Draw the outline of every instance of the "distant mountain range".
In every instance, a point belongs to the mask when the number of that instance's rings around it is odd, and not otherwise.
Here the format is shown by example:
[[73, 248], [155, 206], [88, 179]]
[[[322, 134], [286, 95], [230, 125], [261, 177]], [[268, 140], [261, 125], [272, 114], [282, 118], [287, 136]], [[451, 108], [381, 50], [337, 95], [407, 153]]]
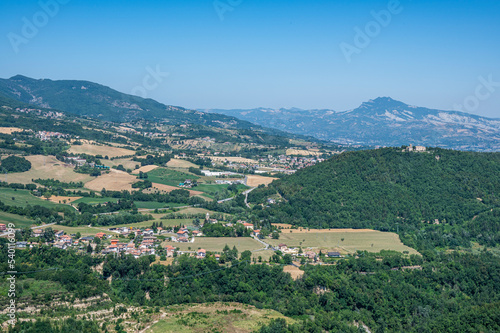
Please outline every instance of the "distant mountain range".
[[313, 136], [319, 139], [348, 144], [356, 144], [376, 146], [398, 146], [412, 143], [416, 145], [433, 146], [463, 150], [500, 151], [500, 119], [493, 119], [456, 111], [445, 111], [413, 106], [392, 99], [388, 97], [380, 97], [364, 103], [354, 110], [339, 112], [332, 110], [272, 109], [266, 108], [225, 110], [221, 109], [199, 110], [209, 113], [223, 114], [258, 124], [298, 134]]
[[332, 110], [271, 109], [261, 108], [246, 110], [190, 110], [182, 107], [162, 104], [152, 99], [147, 99], [122, 93], [105, 86], [88, 81], [37, 79], [17, 75], [8, 79], [0, 79], [0, 100], [7, 99], [43, 108], [63, 111], [80, 116], [86, 116], [106, 121], [125, 122], [141, 119], [164, 122], [172, 125], [189, 124], [260, 131], [290, 138], [313, 138], [345, 144], [357, 144], [365, 146], [397, 146], [408, 144], [422, 145], [465, 150], [500, 151], [500, 119], [492, 119], [462, 112], [437, 110], [411, 106], [384, 96], [364, 103], [354, 110], [339, 112]]
[[255, 130], [287, 137], [303, 137], [296, 134], [277, 132], [273, 129], [266, 128], [234, 117], [220, 114], [209, 114], [176, 106], [166, 105], [151, 99], [147, 99], [122, 93], [105, 86], [88, 81], [70, 80], [35, 79], [20, 75], [17, 75], [8, 79], [0, 79], [0, 101], [8, 101], [12, 105], [12, 100], [42, 108], [62, 111], [79, 116], [86, 116], [105, 121], [126, 122], [141, 119], [164, 122], [172, 125], [181, 124], [187, 124], [204, 125], [217, 127]]

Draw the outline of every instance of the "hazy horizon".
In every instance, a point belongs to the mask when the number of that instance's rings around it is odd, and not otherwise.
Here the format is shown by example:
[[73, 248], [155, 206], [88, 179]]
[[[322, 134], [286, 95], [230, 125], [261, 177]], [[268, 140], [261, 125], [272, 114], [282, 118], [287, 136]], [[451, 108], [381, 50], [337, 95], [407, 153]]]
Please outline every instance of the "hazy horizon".
[[285, 108], [351, 110], [370, 99], [387, 96], [411, 105], [444, 110], [453, 110], [462, 105], [461, 111], [493, 118], [499, 118], [500, 92], [500, 47], [497, 42], [500, 25], [500, 3], [491, 1], [477, 3], [470, 1], [459, 2], [363, 1], [345, 3], [326, 1], [242, 1], [238, 0], [149, 2], [117, 1], [44, 0], [0, 3], [3, 39], [0, 43], [1, 77], [7, 78], [19, 74], [34, 78], [86, 80], [105, 85], [122, 92], [155, 99], [162, 103], [194, 109], [220, 109]]

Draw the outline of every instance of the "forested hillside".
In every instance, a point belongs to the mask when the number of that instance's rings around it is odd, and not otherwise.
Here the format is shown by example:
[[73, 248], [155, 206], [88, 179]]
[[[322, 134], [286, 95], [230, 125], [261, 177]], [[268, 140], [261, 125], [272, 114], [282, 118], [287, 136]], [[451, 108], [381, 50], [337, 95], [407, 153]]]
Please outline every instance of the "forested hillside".
[[[439, 149], [432, 149], [425, 152], [403, 152], [403, 148], [387, 148], [375, 150], [343, 153], [315, 166], [301, 170], [294, 174], [273, 182], [268, 189], [259, 189], [251, 193], [250, 201], [261, 204], [271, 195], [278, 193], [282, 201], [263, 210], [260, 215], [273, 221], [317, 228], [348, 227], [355, 228], [372, 228], [382, 230], [419, 230], [423, 227], [448, 232], [459, 232], [452, 237], [458, 237], [455, 244], [439, 235], [442, 244], [434, 242], [438, 246], [462, 245], [464, 238], [476, 238], [483, 243], [496, 244], [498, 239], [498, 214], [494, 208], [500, 206], [500, 154], [463, 152]], [[458, 230], [466, 224], [467, 228], [464, 233]]]

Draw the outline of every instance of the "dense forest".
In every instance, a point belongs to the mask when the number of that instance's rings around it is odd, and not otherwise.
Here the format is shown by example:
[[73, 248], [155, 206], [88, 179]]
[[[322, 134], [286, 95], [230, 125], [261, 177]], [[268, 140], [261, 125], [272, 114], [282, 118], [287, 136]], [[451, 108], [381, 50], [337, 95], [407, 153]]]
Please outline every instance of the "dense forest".
[[27, 171], [32, 168], [31, 167], [31, 163], [23, 157], [22, 157], [11, 155], [11, 156], [4, 158], [6, 159], [1, 160], [0, 168], [3, 170], [10, 172], [23, 172]]
[[[250, 193], [249, 201], [264, 204], [268, 196], [277, 195], [282, 198], [280, 203], [267, 207], [259, 212], [260, 216], [274, 222], [290, 223], [294, 225], [318, 228], [348, 227], [353, 228], [370, 228], [379, 230], [408, 232], [414, 235], [424, 228], [436, 242], [425, 242], [418, 237], [411, 239], [407, 237], [410, 246], [422, 247], [466, 245], [472, 238], [483, 244], [496, 244], [499, 238], [497, 209], [500, 205], [500, 153], [477, 153], [435, 149], [425, 152], [404, 152], [402, 147], [343, 153], [315, 166], [297, 171], [294, 175], [284, 177], [274, 182], [267, 188], [260, 188]], [[449, 234], [450, 239], [443, 238], [443, 234]], [[435, 243], [439, 240], [442, 244]]]
[[[163, 306], [175, 304], [215, 302], [238, 302], [276, 310], [290, 317], [296, 318], [298, 322], [290, 327], [282, 322], [273, 322], [261, 332], [312, 332], [333, 331], [358, 332], [353, 322], [362, 322], [374, 332], [491, 332], [500, 330], [500, 259], [488, 253], [481, 253], [477, 255], [427, 251], [421, 256], [405, 256], [399, 253], [387, 252], [376, 254], [361, 252], [357, 256], [341, 260], [335, 265], [305, 267], [305, 275], [294, 281], [281, 265], [253, 265], [249, 263], [249, 250], [239, 254], [237, 250], [226, 248], [224, 255], [228, 260], [225, 266], [220, 266], [211, 253], [203, 260], [185, 256], [177, 257], [173, 265], [167, 266], [151, 264], [155, 259], [153, 255], [135, 259], [131, 256], [117, 256], [95, 257], [43, 246], [17, 252], [16, 270], [20, 272], [35, 271], [17, 276], [21, 287], [18, 292], [21, 298], [30, 297], [30, 285], [34, 281], [50, 281], [60, 286], [67, 298], [107, 294], [113, 302], [141, 306]], [[0, 240], [1, 254], [0, 269], [7, 270], [7, 254], [5, 241]], [[34, 323], [18, 323], [18, 327], [10, 332], [21, 332], [23, 327], [30, 328]], [[102, 263], [102, 274], [91, 268]], [[45, 302], [44, 297], [30, 303]], [[68, 311], [61, 308], [59, 312]]]

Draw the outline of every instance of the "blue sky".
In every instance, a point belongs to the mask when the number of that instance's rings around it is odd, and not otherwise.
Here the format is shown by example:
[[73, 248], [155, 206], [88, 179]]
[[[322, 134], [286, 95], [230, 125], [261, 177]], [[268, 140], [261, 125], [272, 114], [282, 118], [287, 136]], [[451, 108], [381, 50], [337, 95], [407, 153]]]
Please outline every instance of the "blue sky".
[[[331, 0], [305, 1], [222, 0], [110, 1], [78, 0], [45, 0], [39, 1], [5, 0], [0, 3], [0, 77], [5, 78], [20, 74], [36, 78], [88, 80], [106, 85], [126, 93], [139, 92], [164, 103], [193, 108], [237, 108], [270, 107], [330, 108], [340, 111], [354, 108], [364, 101], [381, 96], [389, 96], [409, 104], [449, 110], [460, 107], [467, 112], [500, 118], [500, 1], [341, 1]], [[372, 12], [387, 14], [384, 21], [377, 22]], [[155, 79], [148, 73], [157, 69], [164, 73]], [[368, 35], [356, 41], [356, 30]], [[345, 50], [357, 50], [346, 57]], [[25, 27], [32, 23], [37, 32]]]

